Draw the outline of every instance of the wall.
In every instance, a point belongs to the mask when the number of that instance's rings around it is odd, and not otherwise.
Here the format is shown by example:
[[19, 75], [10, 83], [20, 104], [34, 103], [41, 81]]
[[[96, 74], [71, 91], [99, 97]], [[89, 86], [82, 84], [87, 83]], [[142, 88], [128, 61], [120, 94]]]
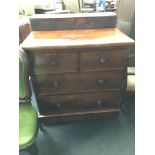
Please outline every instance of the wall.
[[117, 13], [118, 15], [118, 20], [120, 20], [128, 22], [132, 22], [132, 20], [134, 15], [135, 9], [135, 0], [119, 0], [119, 4]]
[[[117, 13], [118, 17], [117, 15], [117, 28], [119, 29], [133, 39], [135, 39], [135, 0], [119, 0], [119, 3]], [[128, 66], [135, 66], [135, 49], [133, 46], [130, 50], [128, 62]]]
[[134, 18], [135, 14], [134, 16], [135, 12], [135, 0], [119, 0], [119, 3], [117, 13], [118, 14], [117, 21], [117, 27], [119, 28], [125, 33], [130, 36], [131, 35], [131, 31], [134, 31], [130, 29], [133, 29]]

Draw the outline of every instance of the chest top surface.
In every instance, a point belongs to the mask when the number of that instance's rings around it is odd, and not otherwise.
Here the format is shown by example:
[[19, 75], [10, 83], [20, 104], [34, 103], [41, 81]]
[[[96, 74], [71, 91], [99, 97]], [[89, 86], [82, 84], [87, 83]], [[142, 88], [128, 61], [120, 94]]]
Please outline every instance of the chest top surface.
[[28, 37], [26, 39], [21, 45], [22, 48], [25, 49], [29, 50], [42, 49], [53, 49], [58, 48], [63, 49], [72, 48], [76, 48], [95, 47], [100, 47], [119, 46], [129, 46], [134, 44], [134, 40], [133, 40], [129, 37], [116, 28], [105, 28], [103, 29], [97, 29], [77, 30], [69, 30], [49, 31], [32, 31]]

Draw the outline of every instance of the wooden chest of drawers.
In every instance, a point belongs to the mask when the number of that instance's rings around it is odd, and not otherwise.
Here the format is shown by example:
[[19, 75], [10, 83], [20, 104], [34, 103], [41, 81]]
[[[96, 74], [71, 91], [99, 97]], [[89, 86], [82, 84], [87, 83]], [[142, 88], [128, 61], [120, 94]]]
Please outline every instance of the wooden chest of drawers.
[[119, 111], [119, 105], [123, 88], [123, 83], [125, 78], [126, 68], [126, 64], [128, 53], [128, 47], [135, 42], [115, 28], [103, 29], [81, 30], [51, 31], [32, 32], [22, 45], [22, 48], [26, 51], [30, 61], [31, 72], [31, 76], [41, 117], [42, 121], [48, 120], [49, 121], [70, 119], [89, 118], [117, 115]]

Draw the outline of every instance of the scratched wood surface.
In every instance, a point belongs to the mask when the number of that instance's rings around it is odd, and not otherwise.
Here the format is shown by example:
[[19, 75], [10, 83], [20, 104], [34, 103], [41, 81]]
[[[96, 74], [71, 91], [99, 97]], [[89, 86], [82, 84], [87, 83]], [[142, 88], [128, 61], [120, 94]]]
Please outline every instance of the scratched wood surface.
[[21, 45], [22, 48], [25, 49], [29, 49], [29, 51], [32, 51], [34, 49], [49, 49], [62, 48], [60, 49], [67, 48], [65, 49], [71, 48], [75, 48], [94, 47], [105, 47], [116, 46], [129, 46], [134, 44], [134, 40], [133, 40], [116, 28], [105, 28], [103, 29], [97, 29], [77, 30], [69, 30], [49, 31], [32, 31], [31, 33]]

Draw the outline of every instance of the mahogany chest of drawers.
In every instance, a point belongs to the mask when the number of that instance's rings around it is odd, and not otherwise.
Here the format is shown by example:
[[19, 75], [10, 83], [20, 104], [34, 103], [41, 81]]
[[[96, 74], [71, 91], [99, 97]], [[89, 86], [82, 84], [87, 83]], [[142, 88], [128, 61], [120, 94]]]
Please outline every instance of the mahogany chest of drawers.
[[123, 89], [123, 85], [126, 74], [126, 65], [128, 53], [128, 47], [134, 43], [134, 41], [115, 28], [105, 29], [74, 30], [52, 31], [33, 31], [23, 43], [21, 46], [26, 52], [30, 61], [31, 77], [40, 113], [40, 117], [42, 121], [50, 121], [71, 119], [92, 118], [110, 116], [114, 116], [118, 114], [119, 110], [119, 106]]

